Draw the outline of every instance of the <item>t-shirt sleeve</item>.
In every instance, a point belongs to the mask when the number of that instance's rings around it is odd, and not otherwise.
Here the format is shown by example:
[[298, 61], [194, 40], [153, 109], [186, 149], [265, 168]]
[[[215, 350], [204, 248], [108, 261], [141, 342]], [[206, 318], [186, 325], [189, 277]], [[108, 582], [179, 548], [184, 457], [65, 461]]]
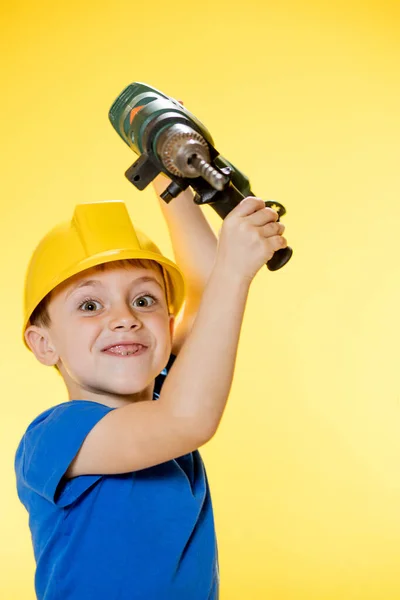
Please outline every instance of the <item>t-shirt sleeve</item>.
[[64, 508], [76, 500], [100, 479], [103, 475], [83, 475], [68, 480], [63, 477], [69, 466], [92, 428], [109, 412], [113, 409], [104, 405], [88, 401], [73, 401], [55, 407], [33, 422], [27, 430], [18, 448], [16, 460], [17, 474], [23, 484], [53, 504]]

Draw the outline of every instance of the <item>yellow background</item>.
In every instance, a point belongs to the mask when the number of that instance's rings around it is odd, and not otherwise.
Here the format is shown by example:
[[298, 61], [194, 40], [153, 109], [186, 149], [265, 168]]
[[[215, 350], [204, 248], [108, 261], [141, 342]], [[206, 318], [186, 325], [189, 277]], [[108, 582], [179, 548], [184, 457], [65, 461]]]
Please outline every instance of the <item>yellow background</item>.
[[[253, 283], [244, 322], [233, 389], [223, 421], [215, 438], [202, 451], [211, 484], [219, 544], [222, 600], [394, 600], [400, 598], [400, 403], [398, 361], [399, 315], [399, 270], [400, 6], [396, 1], [268, 2], [253, 0], [226, 2], [77, 2], [10, 2], [1, 6], [2, 93], [1, 98], [2, 177], [0, 232], [2, 309], [0, 373], [2, 385], [1, 452], [2, 492], [0, 517], [1, 561], [0, 599], [33, 600], [34, 565], [27, 515], [16, 495], [13, 465], [15, 449], [29, 422], [45, 409], [67, 399], [58, 374], [36, 362], [21, 344], [22, 286], [26, 265], [39, 238], [57, 222], [70, 218], [76, 202], [109, 199], [125, 199], [135, 223], [149, 233], [172, 259], [166, 226], [151, 188], [140, 194], [123, 176], [135, 157], [108, 123], [108, 109], [128, 83], [141, 80], [181, 100], [209, 128], [219, 151], [249, 176], [256, 195], [282, 202], [288, 210], [286, 235], [295, 253], [290, 263], [279, 272], [260, 271]], [[221, 221], [208, 206], [204, 211], [217, 233]]]

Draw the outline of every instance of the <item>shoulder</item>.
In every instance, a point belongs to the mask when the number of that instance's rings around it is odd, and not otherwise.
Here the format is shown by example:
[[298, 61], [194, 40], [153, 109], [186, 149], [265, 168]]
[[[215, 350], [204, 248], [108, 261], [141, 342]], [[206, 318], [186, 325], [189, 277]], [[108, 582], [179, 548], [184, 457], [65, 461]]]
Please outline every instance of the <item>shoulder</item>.
[[79, 424], [86, 422], [96, 421], [112, 409], [104, 405], [90, 401], [70, 401], [58, 404], [45, 410], [32, 420], [23, 434], [18, 446], [15, 459], [16, 463], [24, 456], [30, 453], [33, 449], [41, 448], [46, 452], [46, 446], [51, 441], [54, 443], [61, 442], [61, 435], [67, 429], [80, 429]]
[[32, 420], [26, 429], [24, 436], [25, 436], [38, 428], [43, 428], [43, 426], [49, 425], [55, 421], [64, 420], [79, 414], [91, 412], [107, 412], [112, 409], [102, 404], [96, 402], [84, 400], [71, 400], [51, 407], [45, 410]]
[[16, 451], [14, 464], [18, 488], [35, 492], [53, 503], [66, 500], [59, 497], [57, 487], [62, 479], [69, 465], [79, 450], [90, 431], [112, 408], [95, 402], [78, 400], [66, 402], [48, 409], [39, 415], [30, 423], [21, 440]]
[[67, 410], [69, 410], [69, 402], [65, 402], [54, 406], [47, 409], [34, 418], [29, 424], [26, 428], [21, 438], [20, 446], [24, 438], [42, 424], [47, 422], [55, 415], [61, 414]]

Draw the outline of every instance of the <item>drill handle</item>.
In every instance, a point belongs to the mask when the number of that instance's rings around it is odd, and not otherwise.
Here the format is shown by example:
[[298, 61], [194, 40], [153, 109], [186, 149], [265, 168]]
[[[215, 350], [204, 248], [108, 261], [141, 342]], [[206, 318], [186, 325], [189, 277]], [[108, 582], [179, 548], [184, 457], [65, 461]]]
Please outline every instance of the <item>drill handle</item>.
[[[207, 202], [223, 220], [246, 196], [241, 192], [231, 182], [221, 191], [217, 193], [214, 200]], [[266, 264], [266, 265], [270, 271], [275, 271], [283, 267], [290, 259], [294, 251], [289, 247], [287, 247], [276, 251], [271, 259]], [[278, 211], [279, 216], [278, 221], [280, 220], [280, 217], [285, 211], [284, 207], [278, 203], [273, 201], [266, 201], [265, 203], [266, 207], [271, 207]], [[200, 204], [202, 203], [199, 197], [195, 197], [195, 201]], [[250, 191], [249, 196], [255, 196], [255, 194]]]

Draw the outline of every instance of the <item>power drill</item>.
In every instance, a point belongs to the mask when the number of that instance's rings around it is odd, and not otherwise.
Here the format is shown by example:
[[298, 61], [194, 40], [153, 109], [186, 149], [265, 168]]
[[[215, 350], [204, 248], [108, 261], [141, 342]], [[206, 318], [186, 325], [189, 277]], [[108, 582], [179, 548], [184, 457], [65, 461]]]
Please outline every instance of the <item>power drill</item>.
[[[251, 190], [248, 178], [216, 151], [211, 134], [200, 121], [176, 100], [143, 83], [135, 82], [124, 89], [114, 102], [109, 112], [109, 120], [122, 139], [139, 157], [125, 174], [128, 179], [137, 189], [142, 190], [161, 172], [168, 176], [171, 182], [161, 196], [164, 201], [168, 203], [190, 186], [195, 193], [194, 202], [200, 205], [209, 204], [223, 220], [246, 196], [256, 196]], [[290, 260], [293, 250], [288, 247], [277, 251], [267, 263], [268, 269], [272, 271], [278, 270]], [[280, 218], [287, 211], [280, 203], [266, 200], [265, 205], [277, 211]]]

